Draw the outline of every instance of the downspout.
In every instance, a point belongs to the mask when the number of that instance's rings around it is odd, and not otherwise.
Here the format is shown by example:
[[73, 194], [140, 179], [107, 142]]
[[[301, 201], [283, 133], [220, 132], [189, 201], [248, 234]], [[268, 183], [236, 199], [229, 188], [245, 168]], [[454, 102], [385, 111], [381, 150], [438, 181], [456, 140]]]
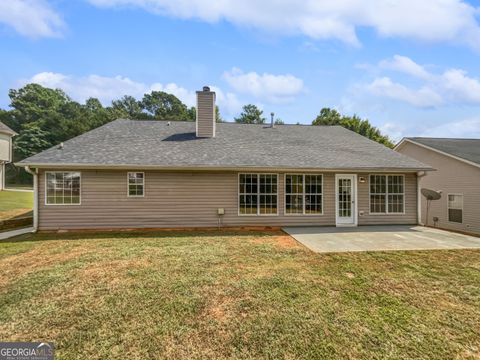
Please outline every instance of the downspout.
[[417, 220], [418, 224], [424, 226], [424, 224], [422, 221], [422, 216], [421, 212], [422, 208], [422, 199], [420, 182], [422, 177], [426, 176], [428, 174], [424, 171], [420, 172], [417, 172]]
[[29, 166], [25, 166], [25, 171], [30, 174], [33, 175], [33, 187], [34, 197], [33, 216], [33, 232], [37, 232], [38, 228], [38, 169], [32, 170]]

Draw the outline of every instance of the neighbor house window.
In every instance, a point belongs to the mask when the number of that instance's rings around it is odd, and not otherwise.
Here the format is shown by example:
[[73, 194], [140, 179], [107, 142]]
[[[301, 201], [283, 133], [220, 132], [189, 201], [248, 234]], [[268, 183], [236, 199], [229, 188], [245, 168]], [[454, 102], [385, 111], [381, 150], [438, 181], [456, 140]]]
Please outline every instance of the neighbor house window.
[[276, 215], [278, 212], [278, 197], [277, 190], [278, 176], [275, 174], [239, 174], [239, 214], [244, 215]]
[[376, 214], [387, 213], [404, 213], [404, 175], [370, 175], [370, 213]]
[[448, 194], [448, 221], [452, 222], [461, 223], [463, 222], [463, 195], [459, 194]]
[[131, 197], [143, 197], [144, 195], [144, 183], [145, 177], [143, 172], [129, 172], [128, 175], [128, 196]]
[[46, 172], [46, 205], [76, 205], [80, 204], [80, 172]]
[[322, 214], [323, 209], [322, 205], [323, 185], [323, 175], [298, 174], [285, 174], [285, 214]]

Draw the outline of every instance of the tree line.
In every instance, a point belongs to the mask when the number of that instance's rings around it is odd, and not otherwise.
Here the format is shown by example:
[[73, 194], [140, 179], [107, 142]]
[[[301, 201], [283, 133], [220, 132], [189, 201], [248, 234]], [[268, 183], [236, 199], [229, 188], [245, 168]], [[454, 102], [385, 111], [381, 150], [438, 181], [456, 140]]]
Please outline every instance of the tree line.
[[[19, 134], [14, 139], [14, 161], [18, 161], [114, 120], [118, 118], [126, 118], [144, 120], [164, 120], [195, 121], [196, 115], [196, 107], [189, 107], [175, 96], [161, 91], [153, 91], [145, 95], [140, 100], [128, 95], [113, 101], [106, 107], [96, 98], [89, 98], [82, 104], [72, 99], [62, 90], [47, 88], [34, 83], [26, 85], [19, 89], [13, 89], [9, 90], [10, 110], [0, 109], [0, 120]], [[356, 116], [346, 116], [333, 109], [323, 108], [318, 116], [313, 120], [312, 125], [340, 125], [387, 146], [393, 147], [392, 142], [376, 128], [371, 125], [368, 120], [363, 120]], [[244, 105], [240, 116], [234, 119], [236, 123], [265, 124], [266, 120], [261, 109], [252, 104]], [[23, 182], [30, 181], [29, 177], [11, 165], [6, 172], [10, 182]], [[216, 121], [223, 122], [218, 106], [216, 107]], [[279, 125], [285, 123], [278, 117], [274, 122]]]

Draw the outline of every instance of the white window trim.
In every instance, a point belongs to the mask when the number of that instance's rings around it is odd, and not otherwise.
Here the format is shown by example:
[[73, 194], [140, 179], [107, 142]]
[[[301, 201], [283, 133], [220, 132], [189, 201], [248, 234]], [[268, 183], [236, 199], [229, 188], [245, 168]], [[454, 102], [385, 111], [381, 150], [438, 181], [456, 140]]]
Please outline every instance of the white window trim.
[[[324, 216], [324, 177], [323, 173], [310, 173], [306, 174], [302, 173], [285, 173], [284, 176], [284, 215], [287, 216]], [[305, 195], [306, 197], [305, 188], [305, 175], [312, 175], [321, 176], [322, 193], [320, 193], [321, 197], [321, 206], [322, 210], [321, 213], [315, 213], [313, 214], [305, 212]], [[303, 210], [302, 208], [302, 213], [287, 213], [286, 204], [286, 199], [287, 195], [286, 188], [286, 179], [287, 175], [291, 175], [302, 176], [302, 204]]]
[[[137, 171], [129, 171], [131, 172], [127, 172], [127, 197], [132, 198], [141, 198], [145, 197], [145, 176], [145, 172]], [[129, 190], [129, 174], [137, 174], [139, 173], [143, 174], [142, 182], [143, 190], [143, 194], [141, 195], [130, 195]]]
[[[368, 179], [369, 199], [369, 215], [406, 215], [405, 208], [406, 193], [405, 180], [405, 174], [391, 174], [373, 173], [368, 175]], [[371, 212], [371, 195], [373, 195], [371, 192], [371, 184], [370, 177], [374, 175], [386, 176], [386, 191], [385, 195], [386, 199], [385, 206], [385, 212]], [[388, 176], [401, 176], [403, 181], [403, 212], [388, 212], [388, 195], [390, 195], [388, 191]], [[391, 195], [399, 195], [397, 193]], [[374, 194], [377, 195], [379, 194]]]
[[[44, 196], [44, 200], [45, 206], [80, 206], [82, 203], [82, 173], [79, 171], [46, 171], [44, 174], [44, 178], [45, 182], [44, 191], [45, 192]], [[49, 204], [47, 201], [48, 185], [47, 174], [55, 174], [58, 173], [79, 173], [79, 202], [78, 204], [74, 203], [66, 204]]]
[[[237, 208], [238, 216], [275, 216], [279, 216], [279, 174], [275, 173], [238, 173], [237, 180]], [[240, 211], [240, 197], [241, 195], [240, 190], [240, 175], [257, 175], [257, 214], [242, 214]], [[277, 181], [277, 192], [267, 195], [277, 195], [277, 204], [276, 209], [277, 209], [276, 213], [266, 214], [261, 214], [260, 211], [260, 181], [259, 179], [260, 175], [276, 175]]]
[[[446, 213], [447, 222], [454, 224], [463, 224], [464, 222], [464, 199], [465, 201], [464, 194], [462, 193], [448, 193], [447, 196], [447, 215]], [[449, 209], [450, 211], [449, 202], [449, 196], [451, 195], [458, 196], [462, 196], [462, 209], [461, 207], [462, 213], [462, 222], [460, 222], [450, 221], [449, 216]], [[461, 210], [459, 209], [453, 209], [456, 210]]]

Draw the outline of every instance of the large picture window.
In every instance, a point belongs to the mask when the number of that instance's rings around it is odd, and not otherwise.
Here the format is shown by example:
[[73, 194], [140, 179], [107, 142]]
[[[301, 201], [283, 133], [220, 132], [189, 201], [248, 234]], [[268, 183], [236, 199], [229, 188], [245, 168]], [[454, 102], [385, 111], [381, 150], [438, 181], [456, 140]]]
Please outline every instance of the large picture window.
[[143, 172], [129, 172], [128, 175], [128, 196], [131, 197], [143, 197], [144, 195], [144, 183], [145, 177]]
[[244, 215], [274, 215], [278, 214], [278, 188], [278, 178], [277, 174], [239, 174], [239, 214]]
[[404, 175], [370, 175], [370, 213], [374, 214], [397, 213], [404, 213]]
[[76, 205], [80, 204], [80, 172], [46, 172], [46, 205]]
[[448, 221], [452, 222], [461, 223], [463, 222], [463, 195], [461, 194], [448, 194]]
[[298, 174], [285, 174], [285, 214], [322, 214], [323, 209], [322, 205], [323, 185], [323, 175]]

